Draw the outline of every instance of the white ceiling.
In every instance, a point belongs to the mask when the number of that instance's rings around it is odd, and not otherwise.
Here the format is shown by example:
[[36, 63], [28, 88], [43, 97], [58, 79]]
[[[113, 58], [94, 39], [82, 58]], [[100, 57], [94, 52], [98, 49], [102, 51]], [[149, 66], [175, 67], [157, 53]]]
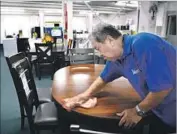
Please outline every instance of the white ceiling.
[[[2, 13], [4, 12], [8, 12], [15, 13], [15, 11], [21, 10], [26, 12], [27, 13], [36, 13], [36, 14], [41, 10], [45, 11], [46, 13], [55, 15], [56, 14], [61, 14], [62, 5], [62, 1], [60, 0], [30, 0], [1, 0], [1, 7]], [[136, 1], [132, 2], [134, 1], [105, 1], [101, 0], [103, 1], [87, 1], [87, 2], [93, 10], [101, 14], [101, 13], [108, 14], [120, 13], [120, 14], [132, 11], [137, 9], [137, 3]], [[85, 2], [80, 0], [72, 0], [73, 2], [73, 8], [74, 14], [78, 14], [81, 11], [85, 11], [83, 12], [91, 11], [85, 3], [86, 1]]]

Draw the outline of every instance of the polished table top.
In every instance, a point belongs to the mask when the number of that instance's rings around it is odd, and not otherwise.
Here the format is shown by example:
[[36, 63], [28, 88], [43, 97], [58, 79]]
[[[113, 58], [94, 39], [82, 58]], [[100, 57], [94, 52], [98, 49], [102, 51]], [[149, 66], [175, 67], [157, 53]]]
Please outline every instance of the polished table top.
[[[83, 115], [92, 116], [100, 118], [118, 118], [116, 115], [117, 112], [121, 112], [125, 109], [134, 107], [140, 100], [139, 96], [135, 91], [127, 79], [126, 79], [122, 77], [106, 85], [102, 90], [102, 91], [97, 94], [98, 100], [96, 107], [90, 109], [86, 109], [78, 107], [72, 110], [78, 113]], [[74, 96], [86, 90], [99, 75], [103, 69], [105, 65], [97, 65], [89, 64], [87, 65], [79, 65], [69, 66], [61, 69], [56, 72], [54, 76], [52, 87], [52, 94], [54, 99], [59, 103], [62, 99]]]

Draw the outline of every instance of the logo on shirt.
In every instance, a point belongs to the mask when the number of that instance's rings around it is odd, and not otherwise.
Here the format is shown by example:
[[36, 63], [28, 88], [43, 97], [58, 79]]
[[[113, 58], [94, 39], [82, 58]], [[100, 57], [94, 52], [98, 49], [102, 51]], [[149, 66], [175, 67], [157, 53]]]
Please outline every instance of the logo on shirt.
[[141, 71], [138, 69], [131, 69], [131, 70], [133, 74], [134, 75], [139, 73]]

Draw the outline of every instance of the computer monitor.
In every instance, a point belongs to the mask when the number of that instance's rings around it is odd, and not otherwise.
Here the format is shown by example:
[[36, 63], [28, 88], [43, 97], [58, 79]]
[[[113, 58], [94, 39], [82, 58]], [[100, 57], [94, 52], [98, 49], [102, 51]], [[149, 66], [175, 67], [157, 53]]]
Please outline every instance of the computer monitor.
[[56, 37], [62, 36], [62, 32], [61, 29], [52, 29], [51, 32], [51, 36]]

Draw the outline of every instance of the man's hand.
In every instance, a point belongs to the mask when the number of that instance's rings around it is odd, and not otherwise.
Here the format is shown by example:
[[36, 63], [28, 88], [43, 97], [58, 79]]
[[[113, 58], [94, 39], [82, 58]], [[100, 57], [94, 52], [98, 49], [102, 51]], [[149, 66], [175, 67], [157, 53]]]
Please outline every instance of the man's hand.
[[80, 94], [76, 96], [69, 98], [64, 99], [64, 102], [62, 104], [63, 108], [64, 108], [68, 111], [70, 111], [77, 106], [79, 106], [88, 100], [89, 98], [86, 94], [82, 93], [83, 94]]
[[137, 109], [133, 108], [131, 109], [127, 109], [120, 113], [117, 113], [117, 115], [122, 117], [119, 123], [119, 127], [120, 126], [124, 125], [124, 127], [129, 128], [134, 127], [142, 118], [142, 117], [137, 115], [136, 110]]
[[98, 77], [91, 85], [86, 91], [74, 97], [68, 98], [65, 99], [60, 101], [60, 103], [63, 107], [64, 108], [68, 111], [71, 111], [74, 107], [79, 106], [80, 106], [90, 99], [91, 96], [94, 96], [94, 94], [100, 91], [106, 84], [102, 78], [100, 77]]

